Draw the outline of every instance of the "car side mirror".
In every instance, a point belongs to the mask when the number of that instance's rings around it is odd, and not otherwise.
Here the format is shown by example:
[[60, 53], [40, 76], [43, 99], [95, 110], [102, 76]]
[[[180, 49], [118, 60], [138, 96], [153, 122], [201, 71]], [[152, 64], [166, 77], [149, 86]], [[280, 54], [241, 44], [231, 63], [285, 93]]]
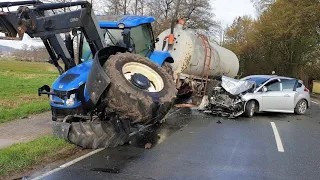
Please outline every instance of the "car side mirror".
[[263, 86], [265, 87], [262, 87], [262, 92], [267, 92], [268, 91], [267, 87]]

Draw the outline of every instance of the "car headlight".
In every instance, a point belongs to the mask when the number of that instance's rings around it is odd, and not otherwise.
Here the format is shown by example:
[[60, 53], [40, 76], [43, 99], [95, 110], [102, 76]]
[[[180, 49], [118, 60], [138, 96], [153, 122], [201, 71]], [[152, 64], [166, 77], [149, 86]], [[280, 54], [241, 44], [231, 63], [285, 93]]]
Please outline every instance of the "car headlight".
[[69, 98], [69, 99], [66, 100], [66, 105], [69, 106], [73, 106], [75, 103], [75, 94], [71, 94]]

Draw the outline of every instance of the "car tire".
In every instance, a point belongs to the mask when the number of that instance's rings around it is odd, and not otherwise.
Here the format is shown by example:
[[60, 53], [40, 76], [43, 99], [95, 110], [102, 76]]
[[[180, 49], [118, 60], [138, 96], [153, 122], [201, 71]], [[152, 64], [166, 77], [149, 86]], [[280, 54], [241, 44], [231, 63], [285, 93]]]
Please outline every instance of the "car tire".
[[254, 101], [250, 101], [246, 103], [244, 115], [247, 117], [251, 118], [254, 114], [255, 112], [256, 103]]
[[307, 109], [307, 104], [308, 104], [306, 100], [302, 99], [303, 100], [298, 101], [298, 103], [297, 103], [295, 108], [294, 111], [296, 114], [301, 115], [305, 114]]
[[[111, 56], [104, 65], [103, 67], [110, 80], [110, 84], [102, 100], [106, 105], [107, 112], [116, 114], [120, 120], [130, 120], [134, 123], [139, 123], [146, 124], [160, 121], [168, 112], [172, 107], [175, 100], [177, 91], [171, 75], [163, 68], [150, 61], [150, 60], [137, 54], [127, 53], [120, 53]], [[141, 89], [133, 85], [125, 76], [126, 67], [139, 67], [139, 73], [144, 74], [140, 71], [146, 71], [145, 75], [151, 72], [153, 76], [159, 77], [152, 82], [158, 81], [162, 82], [163, 87], [158, 90], [160, 91], [151, 92]], [[135, 71], [129, 71], [132, 73]]]

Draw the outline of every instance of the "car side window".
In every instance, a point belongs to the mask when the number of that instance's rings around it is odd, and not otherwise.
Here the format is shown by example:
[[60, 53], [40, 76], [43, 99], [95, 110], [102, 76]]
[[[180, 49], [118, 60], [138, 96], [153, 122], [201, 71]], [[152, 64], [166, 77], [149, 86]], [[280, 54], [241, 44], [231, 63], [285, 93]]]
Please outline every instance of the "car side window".
[[266, 86], [268, 91], [280, 91], [281, 90], [280, 86], [280, 82], [277, 80], [273, 80], [275, 81], [271, 81], [264, 86]]
[[283, 90], [281, 91], [293, 91], [296, 84], [296, 80], [294, 79], [281, 79], [282, 87]]
[[299, 82], [297, 86], [297, 88], [301, 88], [302, 86], [303, 85]]

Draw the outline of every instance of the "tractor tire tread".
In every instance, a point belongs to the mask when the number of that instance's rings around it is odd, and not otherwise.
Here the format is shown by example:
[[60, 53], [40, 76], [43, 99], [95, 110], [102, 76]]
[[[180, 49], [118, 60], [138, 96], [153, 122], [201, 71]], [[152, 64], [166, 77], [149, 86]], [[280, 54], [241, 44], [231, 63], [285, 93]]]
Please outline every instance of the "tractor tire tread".
[[128, 136], [122, 126], [119, 126], [120, 130], [120, 132], [116, 132], [115, 128], [113, 127], [112, 123], [103, 121], [93, 122], [85, 122], [79, 121], [81, 122], [72, 122], [68, 137], [68, 140], [72, 143], [77, 145], [83, 148], [90, 148], [95, 149], [100, 148], [115, 147], [119, 145], [123, 145], [128, 139]]

